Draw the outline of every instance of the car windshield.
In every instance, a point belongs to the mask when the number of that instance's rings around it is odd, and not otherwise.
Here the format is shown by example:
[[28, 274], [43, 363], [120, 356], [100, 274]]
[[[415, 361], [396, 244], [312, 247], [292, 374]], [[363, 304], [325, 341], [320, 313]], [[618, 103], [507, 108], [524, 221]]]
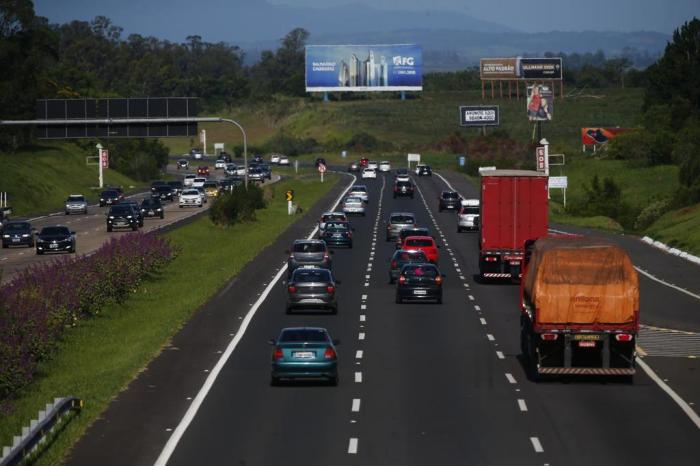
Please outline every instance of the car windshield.
[[159, 207], [160, 205], [160, 203], [154, 200], [148, 199], [147, 199], [142, 202], [142, 207]]
[[185, 179], [196, 179], [196, 176], [191, 174], [189, 174], [185, 176]]
[[424, 238], [426, 239], [420, 238], [414, 238], [412, 239], [410, 238], [406, 240], [406, 245], [410, 246], [421, 247], [426, 247], [433, 246], [433, 241], [432, 239]]
[[329, 271], [325, 269], [298, 269], [294, 271], [292, 280], [295, 282], [331, 282], [331, 276]]
[[200, 182], [202, 183], [206, 182], [206, 178], [194, 178], [194, 181], [200, 183]]
[[170, 186], [166, 185], [160, 185], [156, 186], [155, 190], [161, 192], [170, 192], [171, 188]]
[[403, 239], [410, 236], [430, 236], [428, 230], [426, 229], [414, 229], [410, 228], [408, 229], [404, 229], [399, 232], [400, 237]]
[[302, 242], [293, 244], [293, 252], [306, 253], [315, 253], [324, 252], [326, 248], [324, 243], [320, 242]]
[[413, 224], [415, 219], [411, 216], [405, 215], [394, 215], [393, 217], [392, 215], [390, 222], [396, 224]]
[[479, 207], [464, 207], [462, 210], [462, 214], [467, 214], [478, 215], [480, 212]]
[[426, 265], [408, 265], [403, 268], [402, 271], [403, 274], [409, 276], [417, 277], [434, 278], [438, 276], [438, 271], [436, 267], [430, 265], [424, 264]]
[[181, 193], [185, 196], [190, 195], [199, 195], [199, 191], [195, 189], [190, 189], [183, 191], [183, 193]]
[[352, 197], [346, 199], [345, 203], [350, 204], [361, 204], [362, 202], [363, 201], [359, 198]]
[[323, 329], [302, 328], [298, 329], [286, 329], [281, 332], [278, 341], [279, 343], [300, 342], [329, 342], [330, 340], [328, 333]]
[[112, 197], [118, 197], [118, 193], [115, 191], [103, 191], [101, 194], [102, 199], [103, 198]]
[[41, 234], [42, 235], [69, 235], [70, 233], [69, 229], [67, 227], [57, 226], [54, 226], [50, 227], [46, 227], [42, 229]]
[[132, 212], [130, 206], [126, 205], [119, 205], [111, 208], [109, 214], [112, 215], [131, 215]]
[[459, 197], [458, 193], [454, 192], [447, 192], [443, 193], [443, 198], [446, 199], [458, 199]]
[[168, 185], [172, 187], [180, 187], [182, 186], [182, 182], [178, 181], [172, 181], [168, 182]]
[[411, 187], [411, 183], [408, 181], [398, 181], [396, 184], [397, 187]]
[[29, 223], [26, 223], [23, 222], [19, 223], [11, 223], [7, 224], [4, 228], [5, 231], [20, 231], [27, 230], [31, 228]]
[[215, 182], [213, 181], [209, 181], [204, 183], [204, 187], [209, 188], [215, 188], [219, 185]]
[[81, 202], [85, 201], [85, 200], [84, 196], [80, 195], [76, 195], [74, 196], [72, 195], [68, 197], [68, 201], [71, 202]]
[[427, 259], [425, 255], [422, 251], [408, 252], [410, 251], [398, 251], [395, 256], [395, 260], [403, 262], [427, 262]]

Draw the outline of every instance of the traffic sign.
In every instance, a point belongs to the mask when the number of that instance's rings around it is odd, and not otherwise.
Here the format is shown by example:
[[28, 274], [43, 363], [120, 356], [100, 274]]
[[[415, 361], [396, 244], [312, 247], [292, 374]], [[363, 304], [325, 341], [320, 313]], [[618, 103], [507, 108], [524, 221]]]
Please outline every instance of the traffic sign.
[[103, 168], [109, 168], [109, 153], [107, 149], [100, 149], [100, 161], [101, 163]]
[[286, 200], [289, 202], [293, 201], [294, 197], [294, 192], [293, 190], [290, 190], [286, 191]]
[[319, 163], [318, 166], [318, 170], [321, 174], [322, 173], [326, 172], [327, 168], [325, 164], [321, 163]]
[[541, 146], [540, 146], [536, 148], [536, 154], [537, 170], [540, 171], [545, 171], [546, 166], [545, 161], [545, 147]]

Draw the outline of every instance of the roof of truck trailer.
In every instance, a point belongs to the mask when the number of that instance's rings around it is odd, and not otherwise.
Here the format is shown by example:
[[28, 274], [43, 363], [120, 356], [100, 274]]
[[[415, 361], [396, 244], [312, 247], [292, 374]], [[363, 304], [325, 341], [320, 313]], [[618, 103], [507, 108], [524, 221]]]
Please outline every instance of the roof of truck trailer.
[[481, 175], [482, 177], [491, 176], [506, 176], [511, 177], [515, 176], [526, 177], [547, 177], [544, 173], [539, 172], [530, 170], [518, 170], [498, 169], [496, 170], [491, 170], [482, 172]]

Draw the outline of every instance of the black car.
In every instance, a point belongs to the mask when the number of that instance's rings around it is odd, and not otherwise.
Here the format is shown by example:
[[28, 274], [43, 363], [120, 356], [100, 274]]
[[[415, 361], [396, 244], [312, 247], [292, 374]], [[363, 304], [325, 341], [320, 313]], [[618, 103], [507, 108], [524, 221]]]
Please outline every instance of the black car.
[[122, 205], [118, 204], [111, 207], [107, 215], [107, 231], [112, 233], [113, 229], [124, 228], [129, 228], [137, 232], [139, 225], [138, 216], [131, 205]]
[[36, 239], [36, 254], [41, 255], [47, 252], [61, 252], [76, 253], [76, 248], [75, 231], [70, 231], [67, 226], [49, 226], [42, 228]]
[[104, 190], [100, 195], [100, 199], [99, 203], [100, 207], [117, 204], [123, 199], [123, 194], [115, 190]]
[[409, 170], [406, 168], [397, 168], [394, 174], [395, 177], [402, 176], [409, 176]]
[[418, 176], [432, 176], [432, 171], [431, 167], [427, 165], [423, 165], [423, 166], [418, 167]]
[[334, 221], [327, 221], [325, 225], [323, 232], [320, 237], [328, 246], [345, 246], [349, 248], [353, 248], [353, 229], [348, 222]]
[[414, 187], [411, 181], [396, 181], [394, 185], [393, 192], [393, 198], [402, 197], [407, 197], [414, 198]]
[[396, 238], [396, 249], [400, 249], [401, 245], [402, 245], [405, 238], [409, 236], [432, 236], [432, 235], [429, 229], [424, 227], [408, 227], [400, 230]]
[[439, 200], [439, 211], [441, 212], [444, 210], [459, 210], [461, 206], [461, 202], [462, 198], [456, 191], [450, 191], [446, 190], [441, 193]]
[[232, 162], [232, 158], [231, 155], [224, 151], [223, 151], [219, 153], [219, 159], [224, 160], [225, 163], [230, 163]]
[[168, 181], [167, 183], [169, 187], [170, 187], [173, 194], [173, 196], [178, 196], [184, 187], [183, 182], [178, 180], [174, 180], [176, 181]]
[[442, 287], [444, 275], [441, 274], [437, 266], [431, 263], [408, 263], [402, 267], [397, 281], [396, 296], [396, 303], [402, 303], [405, 301], [434, 301], [440, 305], [442, 302]]
[[176, 164], [176, 166], [178, 170], [182, 168], [183, 169], [188, 169], [189, 167], [189, 161], [186, 159], [179, 159]]
[[141, 212], [141, 208], [137, 201], [130, 199], [126, 199], [121, 202], [121, 204], [131, 206], [136, 216], [139, 228], [144, 225], [144, 217]]
[[264, 162], [264, 158], [260, 155], [255, 155], [252, 160], [253, 163], [262, 163]]
[[360, 170], [360, 166], [359, 162], [351, 162], [348, 168], [348, 172], [359, 172]]
[[164, 209], [159, 199], [147, 198], [142, 201], [140, 208], [140, 212], [142, 217], [160, 217], [162, 220], [164, 217]]
[[430, 263], [424, 252], [420, 250], [406, 250], [398, 249], [393, 255], [390, 262], [389, 275], [389, 283], [393, 283], [397, 280], [404, 265], [411, 263]]
[[150, 197], [158, 199], [162, 202], [162, 201], [166, 201], [173, 202], [173, 190], [167, 183], [165, 184], [156, 186], [151, 188], [152, 192]]
[[7, 248], [11, 246], [21, 246], [34, 247], [35, 242], [34, 237], [35, 230], [29, 222], [19, 221], [10, 221], [5, 224], [2, 231], [2, 247]]
[[157, 187], [162, 186], [168, 186], [168, 184], [166, 181], [162, 180], [156, 180], [158, 181], [153, 181], [151, 184], [151, 188], [150, 188], [152, 193], [155, 192]]
[[294, 271], [287, 285], [287, 302], [286, 309], [289, 314], [294, 308], [329, 309], [333, 314], [337, 313], [338, 307], [336, 297], [336, 286], [341, 283], [335, 280], [330, 270], [321, 268], [307, 269], [302, 268]]

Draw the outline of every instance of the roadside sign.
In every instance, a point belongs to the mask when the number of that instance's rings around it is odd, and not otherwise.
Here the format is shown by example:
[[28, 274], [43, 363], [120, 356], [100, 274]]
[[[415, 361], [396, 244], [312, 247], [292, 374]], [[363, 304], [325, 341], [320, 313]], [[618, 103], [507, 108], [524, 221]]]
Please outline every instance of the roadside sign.
[[478, 172], [481, 174], [488, 171], [492, 171], [497, 169], [497, 167], [495, 166], [483, 166], [478, 168]]
[[409, 163], [412, 162], [417, 162], [419, 163], [421, 159], [420, 154], [409, 154], [411, 153], [407, 154], [407, 159]]
[[286, 196], [286, 200], [289, 202], [293, 201], [294, 197], [294, 192], [293, 190], [289, 190], [285, 192]]
[[321, 173], [322, 173], [326, 172], [327, 168], [325, 164], [319, 163], [318, 167], [318, 171]]
[[499, 110], [499, 106], [460, 106], [460, 126], [474, 126], [478, 127], [489, 126], [498, 126], [500, 122]]
[[536, 148], [536, 157], [537, 171], [545, 171], [545, 147], [541, 146], [540, 146]]
[[464, 167], [466, 162], [466, 157], [464, 156], [460, 156], [459, 159], [459, 165], [460, 167]]
[[107, 149], [100, 149], [100, 164], [101, 162], [103, 168], [109, 168], [109, 154]]
[[551, 189], [555, 188], [564, 189], [568, 187], [568, 177], [566, 176], [550, 176], [549, 179], [549, 188]]

